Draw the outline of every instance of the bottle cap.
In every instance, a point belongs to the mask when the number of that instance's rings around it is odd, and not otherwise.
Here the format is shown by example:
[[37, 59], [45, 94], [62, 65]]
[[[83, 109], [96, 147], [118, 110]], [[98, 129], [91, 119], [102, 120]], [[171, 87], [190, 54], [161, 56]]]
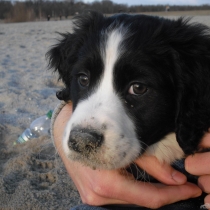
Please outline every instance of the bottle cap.
[[51, 119], [53, 111], [51, 110], [50, 109], [46, 115], [49, 119]]

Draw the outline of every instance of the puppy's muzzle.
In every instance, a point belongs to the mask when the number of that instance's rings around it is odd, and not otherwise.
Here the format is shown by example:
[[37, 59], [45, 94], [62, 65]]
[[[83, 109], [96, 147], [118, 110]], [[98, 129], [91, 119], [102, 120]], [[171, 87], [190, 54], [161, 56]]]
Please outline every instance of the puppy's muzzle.
[[103, 142], [103, 135], [95, 130], [93, 129], [80, 129], [79, 128], [71, 130], [68, 144], [69, 148], [77, 152], [82, 153], [88, 153], [97, 150], [97, 148], [99, 148]]

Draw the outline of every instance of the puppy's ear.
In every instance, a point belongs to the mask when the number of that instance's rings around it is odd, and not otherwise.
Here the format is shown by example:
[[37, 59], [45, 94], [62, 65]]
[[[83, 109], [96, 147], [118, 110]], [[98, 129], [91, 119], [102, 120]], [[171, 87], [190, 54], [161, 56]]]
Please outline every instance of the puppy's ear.
[[54, 70], [54, 71], [59, 73], [59, 79], [62, 79], [65, 85], [65, 88], [56, 94], [58, 99], [67, 101], [71, 99], [71, 73], [75, 63], [77, 62], [79, 55], [79, 51], [83, 45], [88, 39], [88, 37], [93, 37], [94, 33], [98, 27], [100, 28], [102, 24], [101, 23], [104, 19], [103, 15], [99, 13], [95, 12], [87, 11], [83, 15], [77, 16], [74, 20], [74, 27], [72, 33], [66, 33], [60, 34], [61, 38], [56, 45], [55, 45], [48, 51], [46, 55], [49, 60], [49, 68]]
[[199, 150], [199, 144], [205, 132], [207, 132], [210, 125], [210, 30], [206, 27], [202, 25], [189, 25], [185, 22], [179, 27], [179, 36], [177, 33], [176, 39], [177, 43], [173, 46], [179, 55], [178, 64], [179, 62], [179, 69], [177, 72], [177, 89], [178, 87], [177, 106], [176, 131], [177, 139], [179, 144], [186, 154], [191, 154]]
[[[192, 154], [200, 149], [199, 144], [201, 140], [204, 135], [208, 130], [210, 126], [210, 91], [209, 84], [206, 82], [203, 83], [202, 86], [204, 85], [208, 91], [203, 89], [199, 89], [199, 87], [192, 87], [196, 85], [196, 79], [194, 85], [193, 82], [191, 87], [185, 88], [180, 95], [180, 101], [178, 106], [178, 110], [176, 122], [176, 132], [177, 140], [180, 146], [186, 154]], [[199, 93], [202, 96], [198, 96]], [[210, 82], [210, 77], [209, 80]]]
[[56, 96], [57, 94], [58, 99], [67, 101], [71, 99], [70, 93], [71, 73], [74, 64], [76, 60], [76, 54], [74, 45], [76, 40], [76, 38], [74, 34], [66, 33], [64, 34], [60, 34], [61, 38], [58, 42], [59, 43], [55, 45], [47, 52], [46, 56], [49, 60], [49, 64], [48, 65], [49, 69], [52, 69], [59, 74], [59, 78], [60, 80], [61, 78], [65, 85], [65, 88], [57, 93]]

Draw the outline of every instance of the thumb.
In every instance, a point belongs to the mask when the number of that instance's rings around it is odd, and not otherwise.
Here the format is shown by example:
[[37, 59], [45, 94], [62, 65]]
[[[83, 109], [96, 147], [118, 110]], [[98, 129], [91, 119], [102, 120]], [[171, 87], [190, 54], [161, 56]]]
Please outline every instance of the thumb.
[[167, 163], [161, 163], [155, 156], [143, 155], [134, 162], [138, 165], [138, 166], [144, 170], [149, 174], [159, 181], [165, 184], [170, 185], [181, 185], [185, 183], [186, 183], [187, 179], [185, 175], [180, 172], [176, 170], [171, 166]]
[[199, 146], [203, 148], [210, 148], [210, 130], [209, 128], [209, 132], [205, 133], [205, 134], [202, 139], [201, 144]]

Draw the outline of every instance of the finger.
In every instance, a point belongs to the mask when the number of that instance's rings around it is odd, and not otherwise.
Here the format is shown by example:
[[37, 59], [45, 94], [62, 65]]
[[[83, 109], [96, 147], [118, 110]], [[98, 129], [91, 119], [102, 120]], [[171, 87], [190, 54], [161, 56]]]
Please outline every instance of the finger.
[[207, 193], [210, 193], [210, 175], [202, 175], [204, 176], [200, 176], [198, 180], [198, 185], [202, 190], [203, 191]]
[[[124, 180], [119, 179], [114, 181], [116, 185], [117, 186], [113, 187], [113, 191], [109, 192], [113, 197], [114, 198], [124, 200], [128, 202], [133, 204], [140, 205], [151, 208], [157, 208], [163, 205], [164, 205], [176, 202], [180, 200], [184, 200], [190, 198], [199, 196], [201, 194], [201, 190], [196, 185], [189, 183], [183, 184], [185, 185], [171, 186], [166, 186], [162, 184], [156, 184], [140, 182], [136, 181], [136, 182], [129, 180]], [[148, 202], [148, 198], [150, 198], [149, 200]]]
[[209, 132], [205, 134], [200, 145], [201, 147], [205, 148], [209, 148], [210, 146], [210, 130], [209, 128]]
[[185, 167], [186, 171], [190, 173], [191, 174], [199, 176], [201, 175], [210, 174], [210, 169], [209, 165], [210, 159], [210, 152], [206, 152], [202, 153], [197, 153], [193, 155], [189, 156], [185, 159]]
[[128, 202], [118, 199], [114, 199], [116, 198], [102, 196], [97, 190], [95, 191], [90, 188], [87, 187], [83, 185], [83, 187], [78, 186], [78, 184], [79, 183], [75, 182], [76, 185], [78, 190], [79, 190], [80, 197], [82, 200], [82, 202], [89, 205], [98, 206], [106, 205], [111, 204], [128, 204]]
[[160, 163], [155, 156], [151, 156], [143, 155], [143, 156], [136, 160], [137, 165], [143, 169], [149, 174], [155, 178], [159, 181], [165, 184], [172, 185], [177, 185], [184, 184], [186, 181], [187, 180], [185, 175], [180, 172], [176, 170], [168, 164], [166, 163]]
[[206, 196], [204, 200], [204, 202], [206, 206], [207, 209], [210, 209], [210, 194]]

